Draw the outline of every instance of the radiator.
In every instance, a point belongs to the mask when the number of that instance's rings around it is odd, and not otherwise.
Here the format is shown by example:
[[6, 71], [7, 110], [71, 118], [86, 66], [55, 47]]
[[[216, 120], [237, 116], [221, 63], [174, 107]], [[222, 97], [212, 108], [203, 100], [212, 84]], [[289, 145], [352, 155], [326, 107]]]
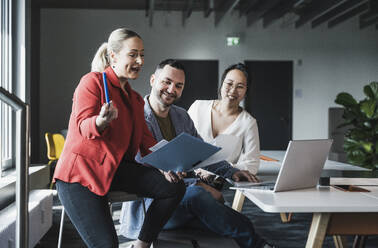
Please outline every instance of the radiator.
[[[52, 214], [53, 194], [53, 190], [32, 190], [29, 195], [29, 247], [31, 248], [35, 246], [44, 235], [48, 231], [52, 225]], [[15, 202], [6, 208], [0, 211], [0, 248], [15, 248], [15, 236], [16, 214], [16, 207]]]

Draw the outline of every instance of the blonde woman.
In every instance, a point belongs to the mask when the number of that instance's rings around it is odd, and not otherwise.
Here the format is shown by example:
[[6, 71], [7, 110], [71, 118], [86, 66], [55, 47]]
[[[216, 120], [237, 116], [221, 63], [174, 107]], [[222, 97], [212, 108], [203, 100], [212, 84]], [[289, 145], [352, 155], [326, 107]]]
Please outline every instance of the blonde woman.
[[[83, 76], [75, 91], [73, 98], [73, 104], [65, 146], [56, 168], [54, 176], [59, 197], [69, 217], [88, 247], [118, 247], [118, 239], [108, 206], [106, 194], [111, 190], [118, 190], [136, 194], [154, 199], [146, 214], [143, 226], [133, 247], [149, 247], [169, 218], [181, 200], [185, 192], [185, 185], [173, 172], [161, 173], [159, 170], [141, 165], [135, 162], [134, 158], [139, 150], [143, 156], [149, 153], [149, 148], [156, 143], [145, 122], [143, 108], [144, 102], [141, 96], [130, 87], [128, 81], [138, 77], [144, 62], [144, 48], [142, 39], [137, 33], [121, 27], [111, 33], [107, 42], [102, 45], [97, 52], [92, 63], [92, 72]], [[103, 84], [107, 82], [108, 93]]]

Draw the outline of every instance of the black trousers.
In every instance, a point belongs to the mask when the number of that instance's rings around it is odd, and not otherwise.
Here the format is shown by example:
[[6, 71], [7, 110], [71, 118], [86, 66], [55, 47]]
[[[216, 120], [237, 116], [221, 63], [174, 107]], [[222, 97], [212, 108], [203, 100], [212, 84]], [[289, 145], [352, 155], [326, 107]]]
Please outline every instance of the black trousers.
[[[154, 199], [146, 214], [143, 226], [138, 238], [141, 240], [149, 243], [156, 239], [158, 235], [180, 202], [185, 193], [186, 188], [183, 182], [173, 183], [168, 182], [162, 174], [157, 169], [141, 165], [134, 162], [123, 160], [120, 165], [114, 177], [111, 186], [110, 191], [123, 191]], [[103, 248], [112, 247], [118, 247], [118, 240], [112, 219], [110, 213], [106, 196], [99, 196], [90, 191], [85, 187], [78, 183], [67, 183], [57, 180], [57, 188], [58, 194], [67, 214], [78, 231], [80, 235], [88, 247], [99, 247]]]

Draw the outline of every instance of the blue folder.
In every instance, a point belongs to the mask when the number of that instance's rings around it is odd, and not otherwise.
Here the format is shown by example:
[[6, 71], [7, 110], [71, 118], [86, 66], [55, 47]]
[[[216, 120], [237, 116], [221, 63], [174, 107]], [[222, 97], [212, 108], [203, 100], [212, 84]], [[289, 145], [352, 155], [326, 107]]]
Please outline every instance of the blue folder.
[[141, 163], [148, 164], [165, 171], [187, 171], [191, 169], [196, 165], [209, 157], [221, 149], [221, 148], [210, 144], [205, 142], [198, 138], [192, 136], [186, 133], [181, 133], [164, 146], [146, 156], [142, 158]]

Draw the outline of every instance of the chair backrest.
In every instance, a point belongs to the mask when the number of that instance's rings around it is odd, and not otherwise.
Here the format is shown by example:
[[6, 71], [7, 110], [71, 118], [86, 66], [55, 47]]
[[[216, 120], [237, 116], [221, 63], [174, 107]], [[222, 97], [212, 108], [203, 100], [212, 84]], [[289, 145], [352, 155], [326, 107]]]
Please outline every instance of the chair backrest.
[[45, 133], [45, 137], [47, 148], [47, 156], [49, 160], [58, 160], [62, 152], [64, 145], [65, 140], [62, 134], [56, 133], [50, 134], [52, 133], [47, 132]]

